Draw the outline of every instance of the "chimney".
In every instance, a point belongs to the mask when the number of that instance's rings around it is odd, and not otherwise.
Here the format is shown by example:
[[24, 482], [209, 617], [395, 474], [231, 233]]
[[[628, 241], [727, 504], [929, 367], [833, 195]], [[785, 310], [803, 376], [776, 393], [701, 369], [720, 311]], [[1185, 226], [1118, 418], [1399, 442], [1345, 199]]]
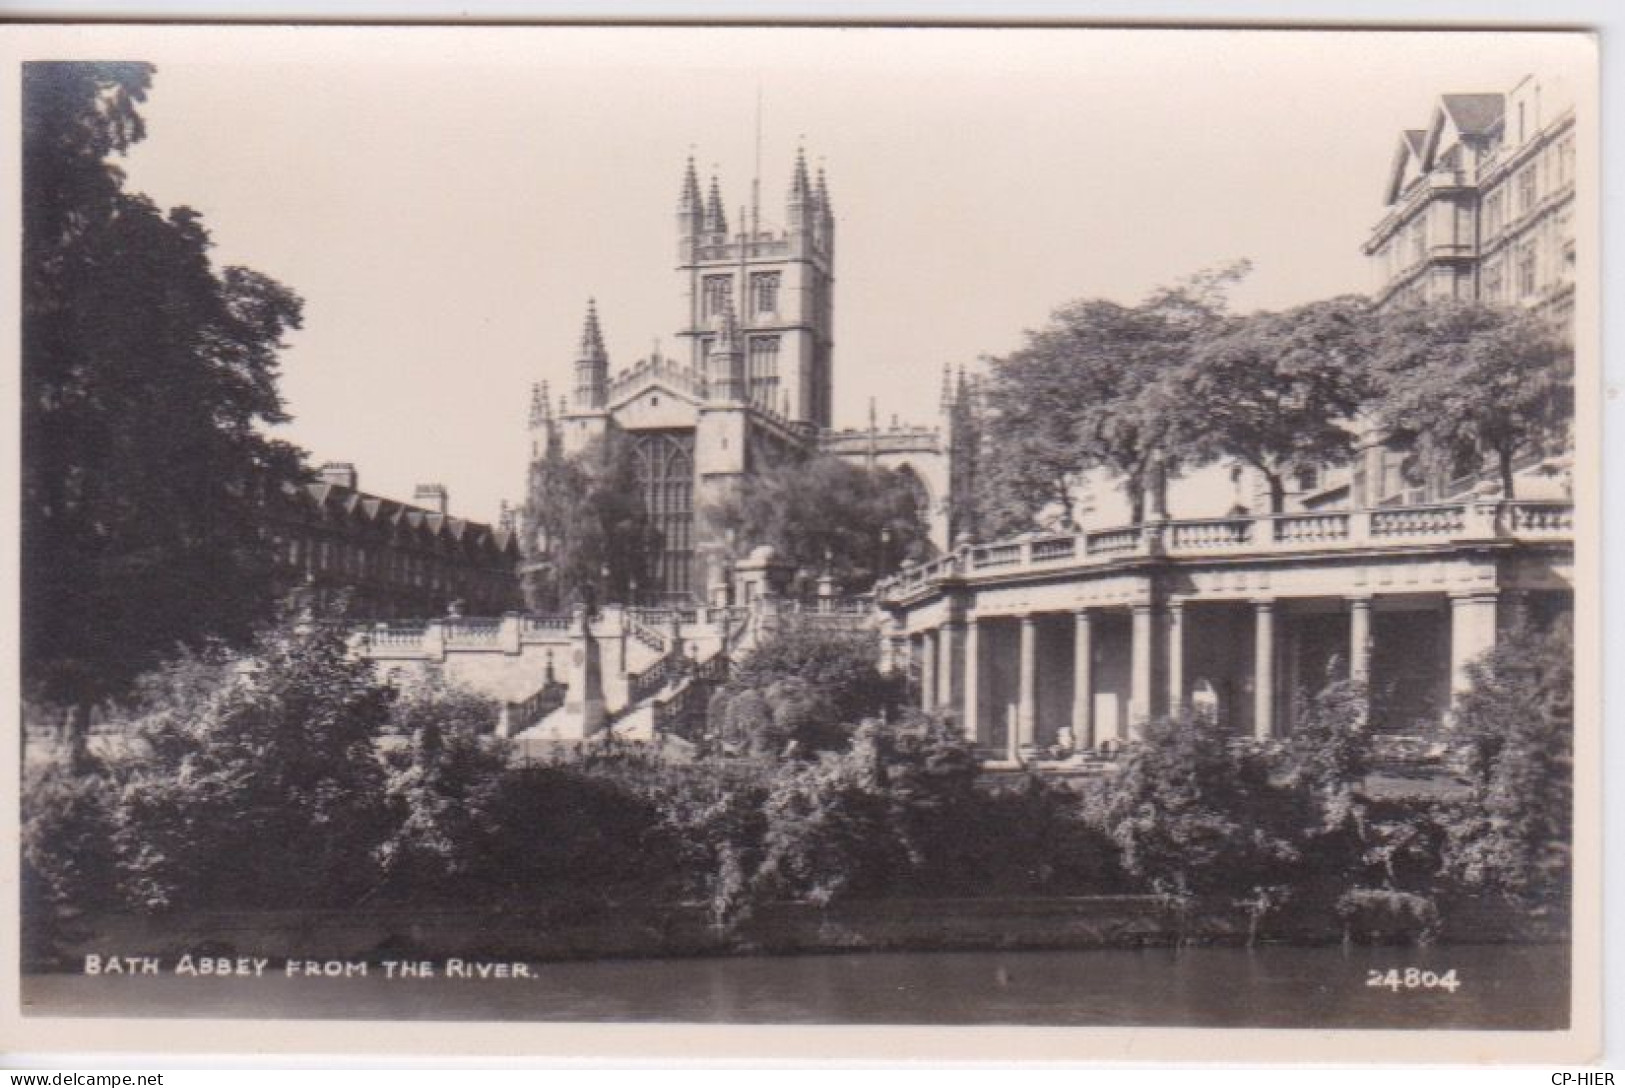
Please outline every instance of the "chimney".
[[340, 486], [353, 490], [358, 490], [358, 477], [354, 464], [345, 462], [325, 462], [318, 470], [318, 478], [323, 483]]
[[414, 491], [414, 504], [444, 515], [448, 513], [449, 505], [449, 494], [447, 489], [444, 485], [436, 483], [418, 484]]

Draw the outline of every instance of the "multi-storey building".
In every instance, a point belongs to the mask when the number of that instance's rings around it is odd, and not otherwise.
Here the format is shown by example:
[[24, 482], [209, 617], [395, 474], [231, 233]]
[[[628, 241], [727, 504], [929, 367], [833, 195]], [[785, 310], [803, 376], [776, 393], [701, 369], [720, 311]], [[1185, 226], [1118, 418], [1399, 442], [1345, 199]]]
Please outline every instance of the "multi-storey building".
[[[1363, 247], [1375, 272], [1374, 299], [1379, 308], [1416, 302], [1454, 300], [1527, 307], [1566, 327], [1572, 323], [1575, 276], [1575, 114], [1573, 98], [1561, 78], [1529, 76], [1507, 93], [1442, 94], [1427, 128], [1402, 132], [1389, 170], [1384, 197], [1385, 211]], [[1455, 479], [1406, 480], [1402, 455], [1384, 445], [1382, 434], [1368, 427], [1361, 454], [1347, 479], [1350, 499], [1358, 504], [1445, 499], [1461, 494], [1478, 482], [1470, 472]], [[1530, 495], [1549, 494], [1556, 476], [1533, 457], [1523, 467]]]
[[[1226, 730], [1266, 740], [1292, 731], [1301, 697], [1338, 676], [1368, 684], [1375, 730], [1404, 733], [1435, 727], [1472, 682], [1471, 665], [1511, 623], [1562, 623], [1573, 603], [1573, 506], [1560, 475], [1525, 465], [1515, 500], [1479, 486], [1477, 475], [1416, 486], [1402, 475], [1402, 459], [1374, 433], [1353, 466], [1303, 481], [1284, 514], [1249, 514], [1241, 503], [1227, 513], [1108, 526], [960, 546], [881, 585], [880, 600], [891, 617], [890, 654], [913, 669], [922, 705], [954, 716], [979, 745], [1018, 760], [1136, 740], [1148, 718], [1203, 705]], [[1457, 298], [1531, 307], [1563, 324], [1572, 321], [1575, 247], [1575, 112], [1558, 79], [1525, 79], [1508, 93], [1443, 95], [1427, 128], [1403, 132], [1389, 172], [1384, 214], [1364, 246], [1376, 269], [1379, 306]]]
[[518, 607], [517, 565], [519, 557], [515, 533], [505, 526], [494, 527], [450, 515], [447, 488], [438, 484], [418, 485], [412, 504], [359, 491], [357, 472], [351, 463], [324, 463], [314, 482], [290, 488], [271, 511], [268, 528], [288, 584], [314, 593], [317, 605], [344, 596], [351, 617], [363, 619], [423, 619], [456, 610], [478, 615], [494, 615]]
[[1567, 321], [1572, 313], [1575, 260], [1575, 116], [1573, 100], [1561, 80], [1531, 76], [1506, 93], [1442, 94], [1427, 128], [1402, 132], [1387, 178], [1383, 214], [1363, 248], [1373, 260], [1375, 301], [1385, 306], [1420, 300], [1459, 299], [1529, 306], [1551, 312], [1555, 320]]
[[[531, 421], [533, 463], [555, 445], [568, 456], [614, 428], [630, 439], [646, 511], [661, 541], [655, 584], [639, 594], [670, 602], [694, 599], [727, 581], [720, 570], [729, 545], [711, 537], [703, 511], [770, 464], [820, 450], [848, 461], [901, 471], [914, 483], [939, 548], [947, 546], [951, 484], [949, 427], [892, 426], [850, 430], [832, 431], [835, 218], [823, 169], [810, 175], [804, 155], [798, 151], [784, 208], [783, 228], [766, 225], [756, 201], [730, 226], [718, 179], [712, 177], [704, 197], [691, 157], [683, 174], [677, 210], [677, 274], [681, 301], [675, 358], [658, 351], [613, 375], [596, 303], [590, 301], [573, 368], [574, 389], [556, 405], [542, 384], [533, 389]], [[546, 548], [528, 517], [522, 530], [529, 555]], [[743, 554], [754, 542], [735, 541], [731, 550]], [[945, 418], [955, 393], [945, 385]]]

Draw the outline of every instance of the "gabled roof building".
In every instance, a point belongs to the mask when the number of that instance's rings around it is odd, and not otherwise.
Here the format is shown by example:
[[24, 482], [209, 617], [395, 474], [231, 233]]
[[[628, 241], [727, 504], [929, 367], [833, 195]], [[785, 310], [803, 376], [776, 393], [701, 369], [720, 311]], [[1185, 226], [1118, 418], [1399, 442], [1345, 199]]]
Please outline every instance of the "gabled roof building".
[[516, 535], [509, 526], [491, 526], [450, 515], [448, 490], [438, 483], [417, 486], [413, 504], [361, 492], [353, 464], [329, 462], [319, 469], [316, 481], [289, 487], [271, 514], [269, 529], [279, 565], [290, 588], [301, 586], [313, 594], [319, 607], [345, 596], [350, 617], [362, 620], [421, 619], [455, 610], [474, 615], [494, 615], [518, 607]]

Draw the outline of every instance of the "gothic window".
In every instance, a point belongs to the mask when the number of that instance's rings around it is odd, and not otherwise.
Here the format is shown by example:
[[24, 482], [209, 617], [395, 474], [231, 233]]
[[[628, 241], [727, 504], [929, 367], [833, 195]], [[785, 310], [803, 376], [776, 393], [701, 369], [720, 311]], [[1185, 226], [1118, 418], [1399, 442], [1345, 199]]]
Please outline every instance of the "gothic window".
[[659, 550], [654, 563], [655, 591], [661, 595], [692, 595], [694, 466], [692, 432], [667, 431], [639, 433], [634, 446], [635, 473], [651, 526], [658, 535]]
[[758, 314], [777, 314], [779, 306], [780, 272], [761, 272], [752, 274], [751, 281], [753, 304], [753, 311]]
[[778, 402], [779, 376], [778, 358], [781, 338], [776, 335], [751, 337], [748, 342], [747, 373], [751, 401], [773, 410], [778, 410], [782, 407]]
[[703, 318], [710, 319], [720, 315], [731, 306], [733, 277], [729, 275], [708, 275], [703, 279]]

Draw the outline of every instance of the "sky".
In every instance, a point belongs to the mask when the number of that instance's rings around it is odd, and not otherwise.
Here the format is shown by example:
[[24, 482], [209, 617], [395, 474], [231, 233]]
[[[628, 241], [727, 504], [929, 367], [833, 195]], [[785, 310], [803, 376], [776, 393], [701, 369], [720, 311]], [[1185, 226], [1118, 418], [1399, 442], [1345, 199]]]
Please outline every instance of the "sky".
[[934, 423], [941, 370], [1011, 351], [1059, 305], [1088, 296], [1130, 301], [1202, 269], [1246, 257], [1254, 270], [1232, 297], [1237, 309], [1281, 308], [1374, 285], [1359, 244], [1382, 214], [1382, 187], [1401, 128], [1426, 126], [1439, 93], [1507, 90], [1525, 73], [1571, 70], [1590, 61], [1589, 45], [1576, 35], [1520, 33], [1103, 30], [623, 28], [345, 30], [265, 28], [147, 36], [138, 55], [159, 66], [144, 113], [150, 134], [125, 161], [129, 187], [202, 212], [220, 264], [246, 264], [290, 286], [305, 299], [305, 321], [282, 355], [282, 389], [294, 422], [279, 430], [313, 459], [355, 462], [363, 490], [408, 500], [417, 482], [445, 483], [456, 515], [492, 521], [502, 500], [523, 500], [530, 384], [566, 391], [587, 298], [596, 298], [614, 370], [674, 340], [680, 318], [674, 213], [685, 156], [718, 173], [731, 218], [750, 200], [760, 100], [762, 220], [779, 223], [797, 145], [826, 169], [836, 216], [835, 425], [862, 425], [872, 397], [882, 418]]

